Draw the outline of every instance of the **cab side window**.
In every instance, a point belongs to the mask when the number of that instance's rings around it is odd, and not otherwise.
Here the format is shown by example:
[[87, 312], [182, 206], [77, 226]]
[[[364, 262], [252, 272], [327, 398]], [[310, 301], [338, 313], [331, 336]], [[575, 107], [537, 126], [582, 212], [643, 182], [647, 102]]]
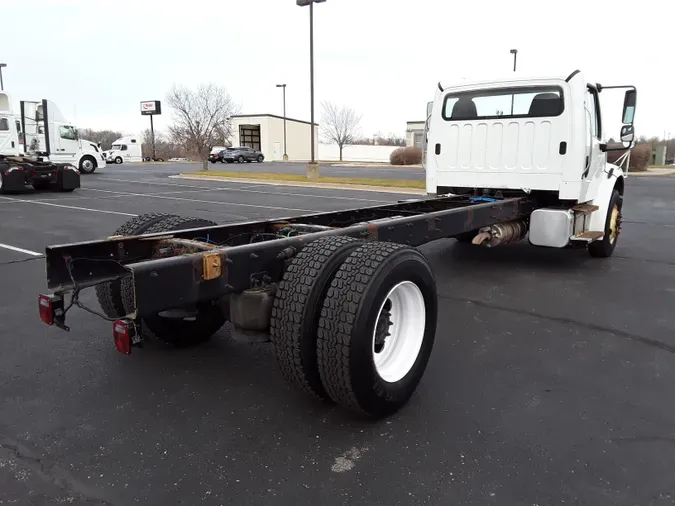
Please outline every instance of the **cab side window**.
[[9, 131], [9, 123], [8, 119], [3, 117], [4, 118], [0, 118], [0, 131]]
[[59, 134], [62, 139], [71, 140], [77, 140], [77, 137], [76, 132], [74, 127], [70, 126], [60, 126], [59, 129]]
[[121, 147], [121, 151], [124, 151], [128, 150], [128, 146], [126, 145], [122, 145]]

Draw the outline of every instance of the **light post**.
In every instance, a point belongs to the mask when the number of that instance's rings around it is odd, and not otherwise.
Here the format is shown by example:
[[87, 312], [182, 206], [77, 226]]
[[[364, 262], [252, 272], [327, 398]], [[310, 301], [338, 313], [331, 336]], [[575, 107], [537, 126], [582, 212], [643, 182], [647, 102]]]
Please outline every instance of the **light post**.
[[[517, 55], [518, 51], [517, 49], [511, 49], [510, 52], [513, 56], [513, 71], [516, 72]], [[511, 112], [512, 117], [514, 113], [514, 101], [515, 97], [513, 93], [512, 95]]]
[[283, 89], [283, 106], [284, 128], [284, 149], [283, 160], [288, 162], [287, 147], [287, 129], [286, 106], [286, 90], [287, 84], [277, 84], [276, 87]]
[[7, 64], [5, 63], [0, 63], [0, 91], [4, 91], [4, 84], [2, 76], [2, 68], [7, 67]]
[[319, 168], [315, 158], [315, 131], [314, 108], [314, 12], [313, 7], [314, 3], [321, 3], [327, 0], [296, 0], [297, 5], [302, 7], [309, 6], [310, 16], [310, 90], [311, 100], [311, 139], [310, 143], [311, 149], [311, 159], [307, 169], [307, 178], [314, 178], [318, 177]]
[[511, 48], [510, 53], [513, 54], [513, 63], [514, 61], [513, 69], [514, 73], [516, 71], [517, 57], [518, 50], [516, 49], [512, 49]]

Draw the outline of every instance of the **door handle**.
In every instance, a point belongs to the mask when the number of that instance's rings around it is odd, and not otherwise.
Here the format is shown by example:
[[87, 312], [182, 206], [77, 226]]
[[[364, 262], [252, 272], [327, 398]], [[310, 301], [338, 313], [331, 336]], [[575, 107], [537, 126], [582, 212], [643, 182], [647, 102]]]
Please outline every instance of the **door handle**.
[[439, 143], [438, 142], [435, 146], [435, 153], [436, 155], [440, 155], [441, 153], [441, 144]]

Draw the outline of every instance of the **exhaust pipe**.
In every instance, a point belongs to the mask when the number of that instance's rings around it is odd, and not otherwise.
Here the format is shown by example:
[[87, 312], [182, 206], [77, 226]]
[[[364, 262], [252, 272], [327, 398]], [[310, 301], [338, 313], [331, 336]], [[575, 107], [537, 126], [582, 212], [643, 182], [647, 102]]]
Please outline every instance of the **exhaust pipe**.
[[521, 220], [509, 221], [511, 222], [500, 223], [487, 227], [481, 228], [472, 241], [473, 245], [481, 245], [487, 247], [495, 247], [501, 245], [512, 243], [522, 240], [527, 235], [527, 225], [525, 221]]

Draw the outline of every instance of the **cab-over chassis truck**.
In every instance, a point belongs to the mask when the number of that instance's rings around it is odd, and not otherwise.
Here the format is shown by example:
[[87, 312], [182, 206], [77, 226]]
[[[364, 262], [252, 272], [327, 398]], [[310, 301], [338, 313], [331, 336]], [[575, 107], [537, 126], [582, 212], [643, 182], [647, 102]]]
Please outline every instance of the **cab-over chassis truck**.
[[[568, 77], [466, 84], [448, 88], [439, 87], [428, 120], [426, 172], [428, 198], [364, 208], [221, 226], [202, 219], [159, 214], [142, 215], [129, 221], [106, 240], [46, 247], [47, 283], [53, 293], [38, 296], [41, 320], [67, 330], [65, 315], [75, 305], [111, 321], [115, 346], [125, 355], [150, 336], [174, 346], [192, 345], [208, 339], [229, 320], [236, 328], [269, 333], [283, 376], [293, 385], [313, 395], [377, 418], [391, 414], [405, 404], [420, 382], [432, 350], [437, 324], [436, 281], [426, 259], [415, 247], [445, 237], [492, 247], [529, 237], [531, 244], [543, 247], [586, 247], [593, 257], [609, 257], [617, 244], [625, 176], [620, 166], [606, 163], [607, 145], [601, 142], [600, 85], [587, 83], [579, 71]], [[630, 85], [625, 95], [622, 141], [632, 143], [636, 89]], [[102, 312], [87, 307], [78, 299], [82, 289], [95, 286]]]

